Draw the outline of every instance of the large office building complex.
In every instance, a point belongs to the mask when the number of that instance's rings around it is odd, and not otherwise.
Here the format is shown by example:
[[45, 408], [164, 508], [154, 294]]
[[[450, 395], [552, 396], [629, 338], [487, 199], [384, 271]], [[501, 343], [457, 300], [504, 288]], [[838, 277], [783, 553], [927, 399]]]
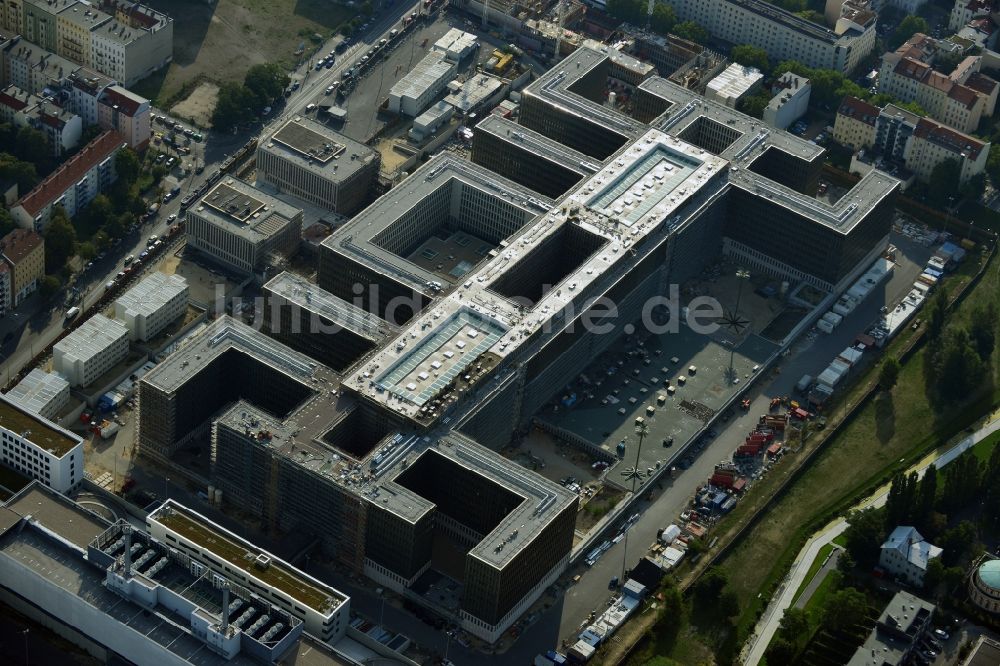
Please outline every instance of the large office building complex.
[[259, 143], [256, 155], [257, 177], [263, 181], [315, 205], [347, 215], [353, 214], [369, 201], [380, 166], [380, 154], [369, 147], [330, 130], [323, 125], [308, 119], [295, 117], [284, 124], [266, 140]]
[[240, 180], [227, 178], [211, 189], [187, 211], [186, 235], [189, 247], [208, 256], [223, 266], [241, 275], [259, 275], [270, 265], [296, 249], [301, 236], [302, 211]]
[[[145, 454], [162, 459], [195, 440], [209, 444], [213, 483], [234, 504], [276, 533], [305, 529], [340, 564], [405, 594], [488, 641], [495, 641], [564, 569], [572, 547], [577, 496], [497, 454], [543, 405], [619, 337], [670, 284], [690, 280], [724, 253], [761, 272], [835, 291], [855, 279], [886, 247], [898, 181], [875, 171], [834, 205], [814, 197], [823, 150], [647, 72], [635, 80], [634, 119], [604, 104], [608, 78], [632, 74], [609, 54], [583, 47], [522, 91], [521, 125], [487, 119], [476, 162], [497, 167], [519, 183], [450, 154], [437, 155], [322, 242], [317, 287], [282, 273], [265, 285], [265, 333], [222, 316], [139, 382], [139, 446]], [[514, 164], [543, 173], [548, 162], [564, 164], [535, 190]], [[457, 593], [449, 599], [420, 593], [443, 576]], [[615, 304], [615, 315], [593, 305], [598, 299]], [[289, 331], [317, 324], [306, 336]]]
[[62, 428], [36, 413], [30, 411], [5, 396], [0, 396], [0, 454], [3, 464], [60, 492], [69, 492], [77, 489], [83, 478], [84, 456], [82, 438]]

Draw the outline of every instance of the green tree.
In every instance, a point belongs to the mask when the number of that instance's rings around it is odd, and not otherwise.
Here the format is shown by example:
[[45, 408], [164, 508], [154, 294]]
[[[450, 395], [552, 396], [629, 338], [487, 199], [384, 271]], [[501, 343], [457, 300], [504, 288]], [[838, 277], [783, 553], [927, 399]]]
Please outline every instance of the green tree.
[[244, 79], [244, 87], [255, 100], [254, 109], [259, 110], [281, 96], [291, 80], [277, 63], [264, 63], [254, 65], [247, 72]]
[[932, 170], [927, 188], [928, 202], [932, 205], [942, 208], [949, 205], [950, 199], [958, 196], [961, 173], [961, 165], [957, 159], [949, 158], [938, 163]]
[[716, 604], [720, 614], [724, 617], [729, 618], [736, 616], [740, 613], [740, 605], [739, 598], [736, 592], [727, 587], [722, 591], [717, 600]]
[[770, 102], [771, 96], [766, 90], [760, 93], [745, 97], [738, 102], [738, 110], [746, 114], [756, 118], [762, 118], [764, 111]]
[[837, 591], [828, 598], [823, 611], [823, 625], [833, 631], [840, 631], [846, 629], [863, 620], [867, 614], [869, 606], [866, 596], [855, 588], [849, 587]]
[[878, 382], [879, 386], [883, 391], [888, 392], [892, 390], [896, 384], [898, 380], [901, 367], [897, 359], [893, 356], [887, 356], [881, 365], [879, 375]]
[[903, 472], [898, 472], [892, 480], [885, 507], [885, 530], [890, 531], [901, 525], [907, 525], [913, 523], [914, 504], [916, 500], [918, 485], [917, 476], [915, 472], [908, 475]]
[[768, 664], [788, 664], [793, 663], [798, 654], [798, 649], [795, 644], [782, 637], [779, 636], [774, 638], [768, 646], [764, 656]]
[[45, 241], [45, 261], [47, 273], [57, 273], [64, 268], [67, 260], [73, 256], [76, 240], [75, 230], [62, 206], [56, 206], [52, 212], [50, 221], [43, 234]]
[[780, 621], [777, 635], [794, 644], [800, 645], [803, 638], [808, 635], [810, 627], [810, 618], [808, 612], [801, 608], [790, 607], [785, 610]]
[[986, 164], [986, 170], [994, 184], [1000, 184], [1000, 143], [995, 142], [991, 144]]
[[673, 33], [677, 36], [701, 44], [707, 43], [709, 36], [708, 30], [693, 21], [684, 21], [674, 25]]
[[138, 180], [141, 170], [141, 164], [138, 155], [130, 148], [126, 147], [117, 153], [115, 161], [115, 167], [118, 178], [126, 188], [130, 187]]
[[653, 31], [662, 34], [666, 34], [672, 31], [677, 22], [677, 17], [674, 8], [670, 5], [664, 2], [655, 2], [652, 15], [650, 19], [650, 26]]
[[938, 539], [938, 544], [943, 550], [941, 555], [942, 563], [947, 566], [953, 566], [965, 564], [977, 547], [978, 541], [978, 534], [975, 524], [968, 520], [963, 520], [955, 527], [944, 532]]
[[940, 345], [932, 357], [931, 391], [938, 401], [944, 404], [956, 403], [966, 398], [969, 393], [981, 386], [986, 376], [986, 366], [974, 347], [967, 331], [962, 328], [951, 328], [945, 334]]
[[722, 591], [728, 585], [728, 578], [726, 572], [722, 569], [718, 567], [711, 567], [704, 573], [695, 585], [694, 591], [696, 596], [701, 602], [713, 603], [717, 601]]
[[997, 326], [997, 311], [994, 303], [990, 302], [986, 305], [979, 303], [972, 309], [969, 326], [969, 335], [978, 354], [984, 361], [989, 359], [995, 347], [995, 333]]
[[796, 12], [796, 15], [808, 21], [824, 26], [826, 25], [825, 16], [821, 13], [812, 9], [807, 9], [807, 10]]
[[933, 465], [929, 465], [919, 483], [916, 502], [914, 523], [923, 532], [925, 536], [929, 535], [929, 528], [932, 523], [932, 519], [937, 498], [937, 481], [938, 477], [937, 468]]
[[844, 533], [847, 550], [858, 565], [866, 569], [873, 567], [877, 563], [881, 544], [885, 535], [883, 511], [876, 509], [867, 509], [860, 511], [853, 511], [847, 516], [848, 527]]
[[948, 298], [946, 290], [942, 288], [931, 298], [928, 304], [926, 317], [927, 321], [927, 333], [928, 339], [933, 340], [941, 336], [944, 330], [948, 303]]
[[924, 589], [933, 595], [943, 583], [945, 578], [945, 567], [939, 558], [934, 558], [928, 561], [924, 577], [923, 585]]
[[766, 74], [770, 68], [767, 52], [764, 49], [748, 44], [734, 46], [731, 50], [730, 56], [732, 60], [744, 66], [755, 67]]
[[888, 43], [890, 49], [894, 50], [911, 38], [915, 33], [929, 33], [930, 28], [928, 23], [924, 18], [913, 15], [907, 15], [901, 22], [891, 36]]
[[983, 471], [980, 461], [971, 451], [966, 451], [945, 468], [939, 504], [942, 510], [951, 513], [959, 511], [967, 507], [979, 494], [982, 487]]
[[856, 568], [856, 564], [849, 551], [844, 550], [840, 555], [837, 561], [837, 569], [842, 576], [846, 577], [854, 573], [854, 569]]
[[18, 226], [17, 225], [6, 208], [0, 207], [0, 236], [1, 238]]
[[12, 180], [18, 184], [18, 192], [20, 196], [28, 193], [39, 181], [35, 165], [30, 162], [21, 160], [9, 153], [0, 153], [0, 179], [5, 180]]
[[12, 148], [18, 157], [35, 165], [38, 172], [48, 173], [53, 162], [52, 153], [46, 135], [31, 127], [26, 126], [19, 129], [16, 134], [16, 142]]
[[53, 297], [59, 289], [61, 284], [58, 278], [52, 275], [45, 275], [42, 279], [39, 285], [39, 291], [41, 298], [45, 301], [47, 301]]
[[250, 121], [255, 115], [256, 101], [253, 94], [245, 87], [228, 81], [220, 86], [216, 104], [212, 117], [213, 128], [223, 131], [228, 130], [242, 123]]
[[83, 259], [88, 261], [92, 259], [96, 256], [96, 249], [94, 245], [91, 241], [87, 241], [80, 244], [77, 254]]

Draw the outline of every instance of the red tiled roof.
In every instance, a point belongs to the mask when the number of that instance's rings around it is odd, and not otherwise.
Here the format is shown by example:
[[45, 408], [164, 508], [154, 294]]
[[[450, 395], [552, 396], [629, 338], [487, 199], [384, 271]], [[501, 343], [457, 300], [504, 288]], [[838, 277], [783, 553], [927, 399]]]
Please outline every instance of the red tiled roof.
[[985, 147], [984, 143], [975, 138], [960, 132], [950, 127], [936, 122], [927, 118], [920, 118], [914, 130], [914, 136], [929, 141], [945, 148], [957, 154], [962, 154], [968, 159], [975, 161]]
[[142, 103], [133, 97], [123, 94], [119, 88], [112, 86], [105, 90], [101, 97], [101, 103], [111, 106], [117, 106], [119, 111], [130, 117], [135, 115]]
[[837, 113], [841, 115], [861, 121], [874, 127], [879, 113], [879, 109], [873, 105], [863, 100], [850, 96], [846, 96], [842, 101]]
[[[24, 98], [9, 94], [5, 89], [0, 92], [0, 105], [7, 107], [15, 111], [20, 111], [28, 106], [27, 101], [31, 96], [26, 93]], [[14, 86], [10, 86], [8, 88], [14, 88]], [[21, 89], [15, 88], [16, 91]]]
[[27, 229], [19, 228], [13, 230], [0, 240], [0, 251], [7, 260], [16, 265], [30, 253], [43, 243], [42, 237], [33, 231]]
[[973, 107], [979, 98], [978, 94], [973, 90], [963, 85], [954, 85], [948, 92], [948, 96], [969, 108]]
[[69, 160], [18, 201], [16, 205], [22, 206], [29, 215], [33, 217], [48, 204], [57, 198], [93, 167], [121, 148], [126, 143], [118, 133], [108, 130], [94, 139]]
[[989, 95], [996, 89], [998, 82], [990, 77], [979, 72], [972, 73], [965, 83], [966, 86], [978, 92]]

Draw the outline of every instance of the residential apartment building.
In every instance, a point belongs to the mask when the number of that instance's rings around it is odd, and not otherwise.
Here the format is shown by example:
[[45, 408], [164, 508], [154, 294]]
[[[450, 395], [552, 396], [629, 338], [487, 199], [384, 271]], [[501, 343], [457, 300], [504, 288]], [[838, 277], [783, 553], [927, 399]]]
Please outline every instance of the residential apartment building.
[[786, 71], [772, 86], [771, 92], [773, 96], [763, 113], [762, 118], [768, 124], [779, 129], [786, 129], [807, 112], [811, 91], [811, 83], [808, 79]]
[[46, 178], [30, 192], [22, 197], [11, 210], [11, 215], [20, 226], [42, 232], [50, 221], [53, 208], [60, 205], [71, 219], [99, 193], [107, 189], [116, 178], [115, 159], [117, 152], [127, 144], [116, 132], [106, 131], [93, 140]]
[[210, 190], [194, 205], [187, 210], [186, 232], [188, 248], [199, 251], [240, 275], [259, 275], [273, 261], [283, 255], [289, 255], [297, 248], [301, 237], [302, 211], [280, 200], [265, 194], [251, 185], [237, 179], [226, 179]]
[[952, 32], [957, 32], [975, 18], [980, 17], [987, 17], [991, 15], [996, 11], [994, 7], [994, 0], [956, 0], [950, 13], [948, 27]]
[[56, 52], [58, 47], [58, 14], [69, 9], [73, 5], [78, 4], [76, 0], [23, 0], [23, 15], [21, 33], [25, 39], [51, 52]]
[[122, 136], [132, 149], [141, 150], [148, 146], [151, 136], [151, 108], [149, 100], [135, 94], [118, 85], [106, 88], [99, 97], [98, 112], [98, 125], [103, 129], [112, 129]]
[[95, 314], [53, 347], [53, 369], [63, 375], [74, 387], [85, 387], [90, 385], [128, 355], [129, 343], [129, 331], [125, 324], [117, 320], [110, 319], [101, 314]]
[[865, 101], [848, 95], [842, 101], [837, 111], [834, 124], [833, 139], [838, 143], [855, 151], [869, 147], [874, 143], [877, 119], [880, 112], [879, 108]]
[[92, 57], [92, 33], [107, 22], [112, 20], [111, 16], [93, 7], [92, 3], [82, 2], [77, 2], [57, 15], [58, 36], [56, 53], [81, 65], [90, 66]]
[[83, 480], [84, 470], [83, 438], [20, 406], [0, 394], [0, 458], [4, 465], [40, 482], [61, 493], [73, 492]]
[[5, 316], [8, 311], [12, 307], [11, 302], [11, 271], [9, 266], [4, 262], [0, 262], [0, 317]]
[[916, 125], [905, 160], [906, 167], [916, 174], [919, 179], [929, 181], [934, 168], [944, 161], [951, 158], [960, 164], [960, 182], [965, 183], [971, 178], [984, 172], [991, 144], [957, 131], [947, 126], [928, 118], [920, 118]]
[[929, 561], [940, 556], [942, 549], [930, 543], [912, 526], [897, 526], [881, 546], [879, 561], [879, 565], [891, 577], [900, 579], [911, 585], [922, 586]]
[[704, 26], [713, 36], [734, 44], [752, 44], [766, 50], [772, 62], [791, 59], [801, 62], [811, 67], [830, 69], [849, 74], [871, 53], [876, 41], [876, 15], [871, 11], [845, 8], [844, 13], [837, 20], [836, 27], [832, 30], [797, 16], [763, 0], [677, 0], [672, 3], [680, 20], [692, 20]]
[[159, 334], [162, 330], [182, 316], [187, 308], [189, 289], [185, 279], [177, 275], [167, 275], [156, 270], [116, 300], [114, 304], [115, 318], [123, 322], [128, 329], [130, 341], [147, 341]]
[[309, 119], [295, 118], [282, 125], [266, 140], [259, 142], [256, 155], [257, 177], [264, 182], [315, 205], [347, 215], [352, 215], [369, 202], [380, 167], [380, 154], [368, 146], [353, 140]]
[[23, 10], [24, 0], [2, 0], [0, 11], [0, 28], [15, 34], [20, 34], [23, 27]]
[[29, 295], [35, 291], [44, 275], [44, 240], [39, 234], [27, 229], [14, 229], [0, 240], [0, 256], [10, 270], [10, 307], [15, 308]]
[[76, 64], [41, 47], [30, 43], [20, 37], [15, 37], [3, 46], [3, 71], [7, 84], [12, 84], [30, 93], [41, 94], [46, 88], [53, 89], [61, 88], [68, 80], [71, 74], [80, 67]]
[[876, 123], [876, 131], [873, 145], [877, 153], [890, 160], [901, 163], [905, 161], [913, 133], [921, 117], [916, 114], [891, 104], [884, 107], [879, 114]]
[[[979, 72], [982, 60], [980, 56], [968, 56], [949, 74], [936, 71], [932, 65], [937, 54], [950, 50], [952, 46], [918, 33], [894, 52], [883, 54], [879, 77], [879, 91], [908, 102], [916, 102], [933, 118], [963, 132], [974, 131], [984, 116], [991, 116], [995, 107], [997, 82]], [[971, 78], [975, 78], [974, 87], [965, 84]]]
[[173, 19], [157, 11], [138, 11], [127, 15], [119, 11], [114, 20], [105, 22], [91, 31], [91, 67], [117, 80], [126, 86], [130, 86], [157, 70], [169, 64], [172, 60]]
[[85, 126], [91, 126], [99, 123], [99, 100], [106, 89], [115, 85], [116, 81], [92, 69], [81, 67], [71, 74], [64, 89], [69, 93], [65, 106], [81, 117]]
[[62, 108], [45, 99], [11, 85], [0, 91], [0, 118], [16, 127], [31, 127], [45, 135], [53, 156], [59, 158], [66, 152], [76, 147], [82, 135], [83, 124], [81, 118], [68, 110]]

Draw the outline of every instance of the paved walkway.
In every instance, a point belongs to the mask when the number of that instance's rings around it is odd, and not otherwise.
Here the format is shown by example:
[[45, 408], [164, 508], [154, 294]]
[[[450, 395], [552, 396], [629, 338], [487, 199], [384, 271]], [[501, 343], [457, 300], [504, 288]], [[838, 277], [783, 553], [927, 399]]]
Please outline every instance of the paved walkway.
[[[800, 552], [771, 602], [759, 621], [743, 652], [743, 663], [750, 665], [758, 664], [777, 629], [784, 612], [791, 604], [795, 594], [823, 546], [830, 543], [845, 531], [848, 526], [846, 519], [840, 518], [825, 527], [810, 538]], [[987, 424], [945, 452], [934, 451], [906, 471], [916, 471], [920, 476], [932, 464], [939, 469], [946, 465], [987, 436], [1000, 430], [1000, 419], [995, 413]], [[854, 510], [884, 506], [891, 484], [885, 484], [872, 495], [855, 505]]]
[[844, 550], [836, 545], [833, 550], [830, 552], [826, 561], [809, 582], [804, 590], [795, 602], [795, 608], [804, 608], [811, 598], [817, 589], [831, 572], [835, 569]]

